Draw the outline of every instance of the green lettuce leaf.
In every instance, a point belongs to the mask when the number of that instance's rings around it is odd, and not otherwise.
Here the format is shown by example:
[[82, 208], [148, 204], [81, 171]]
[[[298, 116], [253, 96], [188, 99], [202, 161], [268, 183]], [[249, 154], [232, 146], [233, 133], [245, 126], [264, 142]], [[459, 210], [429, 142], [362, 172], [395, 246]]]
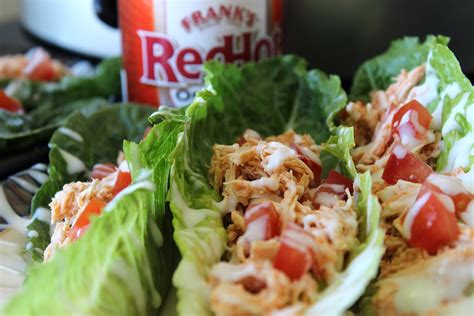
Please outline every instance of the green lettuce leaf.
[[[354, 163], [351, 156], [351, 149], [355, 147], [354, 132], [352, 127], [339, 126], [336, 130], [336, 134], [331, 136], [323, 145], [323, 150], [330, 153], [334, 157], [343, 162], [343, 173], [349, 176], [353, 179], [357, 177], [357, 171]], [[323, 162], [324, 165], [324, 159]]]
[[437, 162], [437, 167], [438, 171], [448, 172], [454, 170], [458, 167], [463, 167], [467, 172], [473, 169], [474, 163], [474, 91], [460, 93], [454, 98], [446, 98], [443, 108], [443, 125], [442, 129], [443, 141], [443, 148], [440, 156]]
[[[54, 133], [49, 143], [50, 149], [49, 157], [50, 163], [48, 171], [48, 179], [34, 196], [32, 201], [31, 212], [33, 216], [39, 208], [49, 209], [48, 205], [55, 193], [61, 190], [64, 184], [74, 181], [79, 181], [87, 179], [90, 171], [95, 164], [100, 163], [115, 162], [122, 147], [123, 140], [127, 139], [136, 141], [140, 140], [147, 125], [147, 119], [152, 110], [147, 107], [131, 104], [116, 104], [105, 107], [98, 111], [91, 113], [82, 113], [78, 112], [70, 116], [61, 128]], [[34, 259], [42, 259], [42, 252], [49, 243], [50, 235], [44, 233], [49, 231], [49, 224], [36, 218], [28, 228], [38, 232], [37, 237], [31, 237], [30, 240], [33, 246], [31, 250]]]
[[120, 96], [120, 78], [121, 58], [113, 58], [104, 61], [98, 65], [94, 76], [88, 77], [65, 77], [56, 83], [46, 83], [31, 81], [24, 81], [18, 82], [19, 86], [13, 96], [21, 101], [27, 114], [18, 114], [0, 110], [0, 154], [4, 155], [25, 149], [35, 144], [46, 142], [56, 128], [62, 124], [68, 115], [78, 110], [90, 111], [91, 107], [98, 108], [109, 100]]
[[156, 268], [165, 263], [159, 253], [163, 243], [163, 237], [155, 221], [153, 199], [155, 188], [149, 176], [142, 179], [136, 179], [135, 183], [120, 193], [107, 207], [102, 216], [94, 218], [87, 233], [74, 243], [58, 252], [50, 262], [34, 266], [29, 271], [24, 285], [19, 295], [15, 296], [4, 308], [2, 315], [36, 315], [40, 310], [42, 314], [55, 315], [75, 314], [82, 315], [140, 315], [151, 314], [158, 309], [165, 294], [159, 281], [167, 276], [156, 273]]
[[[292, 56], [285, 56], [254, 64], [246, 64], [240, 70], [233, 65], [223, 65], [213, 62], [205, 64], [207, 89], [198, 93], [194, 102], [186, 110], [186, 114], [159, 111], [150, 117], [151, 122], [174, 120], [183, 124], [184, 130], [172, 155], [173, 159], [168, 197], [173, 215], [174, 236], [182, 257], [173, 279], [178, 299], [177, 310], [179, 315], [210, 315], [210, 288], [206, 280], [209, 269], [220, 260], [226, 248], [226, 233], [221, 220], [221, 197], [209, 186], [207, 177], [212, 153], [212, 146], [216, 143], [230, 144], [249, 127], [266, 136], [279, 134], [292, 127], [299, 133], [308, 133], [319, 142], [326, 140], [330, 133], [327, 121], [329, 113], [336, 107], [343, 107], [347, 99], [339, 84], [339, 78], [317, 71], [306, 72], [304, 61]], [[341, 163], [352, 175], [353, 167], [345, 161], [346, 150], [338, 147], [353, 144], [352, 129], [341, 132], [341, 140], [333, 138], [326, 148], [342, 157]], [[347, 308], [354, 303], [373, 274], [369, 269], [360, 280], [359, 287], [340, 304]], [[374, 237], [372, 231], [378, 229], [376, 224], [367, 233], [373, 239], [365, 238], [359, 252], [363, 254], [366, 248], [373, 250], [381, 246], [381, 241]], [[367, 211], [361, 211], [361, 221], [366, 221], [365, 216], [378, 220], [376, 206], [369, 206]], [[378, 267], [377, 252], [368, 264]], [[364, 183], [364, 196], [370, 193], [370, 184]], [[351, 275], [361, 272], [358, 264]]]

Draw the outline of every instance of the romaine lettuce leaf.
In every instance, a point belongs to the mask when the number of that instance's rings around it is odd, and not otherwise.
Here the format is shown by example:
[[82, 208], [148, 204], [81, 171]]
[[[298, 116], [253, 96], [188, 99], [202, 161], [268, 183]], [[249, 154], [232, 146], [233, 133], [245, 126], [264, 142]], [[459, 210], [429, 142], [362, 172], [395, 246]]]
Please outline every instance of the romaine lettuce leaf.
[[[349, 176], [353, 179], [357, 177], [357, 171], [354, 163], [351, 156], [351, 149], [355, 147], [354, 132], [352, 127], [339, 126], [336, 130], [336, 134], [329, 137], [329, 138], [323, 145], [323, 150], [330, 153], [334, 157], [343, 163], [343, 173]], [[324, 166], [324, 159], [323, 164]]]
[[[115, 162], [122, 147], [123, 140], [127, 139], [136, 141], [140, 140], [147, 124], [147, 119], [152, 110], [147, 107], [130, 104], [117, 104], [108, 106], [96, 112], [83, 114], [79, 112], [70, 116], [61, 128], [55, 132], [49, 143], [50, 149], [49, 157], [50, 163], [48, 171], [49, 178], [34, 196], [31, 209], [32, 215], [40, 208], [45, 208], [49, 210], [48, 205], [55, 193], [62, 189], [64, 184], [74, 181], [87, 180], [89, 172], [95, 164], [100, 163]], [[39, 235], [30, 238], [33, 246], [31, 249], [34, 259], [42, 259], [42, 252], [49, 243], [50, 235], [44, 233], [49, 231], [49, 224], [36, 219], [30, 225], [29, 229], [37, 231]]]
[[[207, 274], [212, 266], [219, 261], [226, 248], [226, 233], [221, 220], [221, 197], [209, 186], [207, 176], [212, 154], [212, 146], [216, 143], [230, 144], [249, 127], [266, 136], [279, 134], [293, 127], [298, 133], [308, 133], [319, 142], [326, 140], [330, 133], [327, 121], [329, 113], [335, 108], [339, 109], [346, 104], [346, 96], [340, 87], [338, 77], [324, 75], [318, 71], [306, 72], [304, 61], [292, 56], [285, 56], [254, 64], [246, 64], [240, 70], [233, 65], [223, 65], [213, 62], [206, 64], [206, 89], [198, 93], [193, 104], [187, 108], [185, 115], [159, 111], [151, 116], [151, 121], [174, 120], [184, 123], [184, 129], [173, 155], [168, 199], [174, 216], [173, 221], [175, 240], [182, 255], [182, 259], [173, 277], [173, 282], [177, 289], [178, 304], [176, 309], [180, 315], [210, 315], [210, 288], [207, 282]], [[378, 251], [382, 244], [376, 225], [364, 225], [371, 228], [367, 233], [371, 238], [363, 239], [363, 245], [358, 251], [370, 259], [362, 269], [359, 262], [347, 273], [360, 281], [358, 288], [340, 302], [344, 310], [355, 302], [374, 273], [372, 266], [378, 267]], [[353, 164], [346, 162], [347, 155], [345, 147], [353, 143], [351, 128], [341, 132], [341, 140], [333, 138], [327, 147], [343, 159], [341, 163], [353, 174]], [[370, 204], [367, 211], [361, 211], [361, 221], [365, 222], [366, 213], [372, 224], [378, 217], [379, 207]], [[371, 192], [365, 176], [362, 198]], [[369, 203], [374, 203], [373, 198], [366, 197]]]
[[21, 101], [27, 114], [12, 113], [5, 111], [0, 111], [0, 154], [5, 155], [27, 148], [32, 145], [47, 141], [55, 129], [64, 122], [67, 116], [78, 110], [90, 111], [91, 108], [98, 108], [107, 102], [109, 98], [113, 99], [120, 96], [120, 78], [121, 58], [113, 58], [104, 61], [97, 66], [96, 74], [91, 77], [65, 77], [56, 83], [46, 83], [30, 81], [21, 81], [13, 96]]

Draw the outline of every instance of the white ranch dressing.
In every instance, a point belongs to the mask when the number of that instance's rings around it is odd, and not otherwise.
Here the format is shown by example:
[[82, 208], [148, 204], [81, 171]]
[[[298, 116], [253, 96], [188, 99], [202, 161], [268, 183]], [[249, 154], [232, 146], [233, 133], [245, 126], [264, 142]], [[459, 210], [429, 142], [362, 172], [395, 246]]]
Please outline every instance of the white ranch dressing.
[[31, 221], [32, 221], [35, 219], [50, 224], [51, 220], [51, 212], [49, 209], [42, 207], [38, 207], [34, 212], [34, 214]]
[[30, 169], [25, 172], [25, 174], [26, 174], [32, 178], [37, 182], [40, 184], [41, 184], [45, 183], [48, 179], [48, 176], [44, 173], [40, 171], [31, 169]]
[[462, 181], [465, 187], [469, 193], [474, 194], [474, 167], [473, 167], [466, 173], [460, 173], [455, 176]]
[[125, 196], [130, 194], [140, 189], [145, 189], [149, 191], [154, 191], [155, 189], [155, 184], [150, 181], [145, 180], [147, 181], [142, 181], [134, 183], [130, 185], [118, 193], [106, 206], [104, 210], [108, 212], [115, 208], [117, 203]]
[[[450, 171], [455, 169], [459, 167], [466, 167], [470, 165], [469, 156], [474, 155], [474, 131], [470, 130], [466, 135], [455, 142], [449, 152], [448, 158], [448, 162], [443, 171]], [[451, 124], [446, 127], [446, 134], [443, 127], [443, 137], [446, 137], [449, 132], [452, 131], [452, 126], [458, 127], [457, 123], [455, 120], [455, 114], [451, 113], [447, 120], [447, 124]], [[474, 126], [474, 105], [470, 104], [467, 108], [465, 112], [465, 116], [471, 126]]]
[[408, 211], [404, 221], [403, 224], [403, 234], [405, 238], [409, 240], [411, 237], [411, 228], [416, 217], [421, 209], [429, 199], [431, 196], [431, 192], [426, 192], [428, 193], [423, 194]]
[[245, 241], [252, 242], [258, 240], [264, 240], [265, 238], [266, 229], [265, 228], [267, 223], [269, 219], [269, 215], [263, 215], [258, 218], [247, 225], [247, 227], [245, 233], [239, 238], [239, 242]]
[[77, 132], [69, 128], [65, 127], [61, 127], [57, 130], [61, 133], [78, 142], [82, 143], [83, 141], [83, 137]]
[[262, 156], [265, 151], [269, 151], [271, 153], [264, 158], [263, 165], [264, 169], [267, 173], [271, 173], [275, 170], [282, 166], [286, 160], [296, 157], [296, 152], [292, 149], [278, 142], [274, 142], [264, 143], [259, 144], [256, 148], [257, 152]]
[[455, 177], [434, 173], [433, 173], [426, 179], [438, 187], [442, 191], [450, 196], [453, 196], [462, 193], [466, 192], [463, 182], [459, 179]]
[[152, 221], [148, 221], [148, 224], [153, 240], [154, 241], [157, 248], [161, 248], [163, 245], [163, 236], [158, 226], [155, 222], [156, 221], [150, 220]]
[[26, 191], [30, 193], [36, 193], [39, 189], [39, 187], [29, 182], [28, 181], [17, 176], [10, 176], [9, 179], [13, 181], [20, 187]]
[[58, 148], [67, 165], [67, 173], [70, 175], [79, 173], [86, 170], [86, 168], [83, 162], [77, 157], [62, 149]]
[[275, 191], [279, 189], [279, 179], [274, 177], [268, 178], [270, 177], [263, 177], [261, 178], [256, 180], [250, 181], [250, 186], [256, 189], [267, 189], [273, 191]]
[[40, 235], [39, 234], [36, 230], [31, 230], [27, 232], [27, 237], [30, 238], [36, 238]]
[[40, 171], [47, 171], [47, 165], [42, 163], [38, 163], [34, 165], [30, 168], [32, 169]]
[[4, 190], [2, 186], [0, 186], [0, 217], [3, 217], [11, 228], [25, 235], [26, 235], [27, 231], [27, 227], [31, 221], [27, 219], [22, 217], [17, 214], [14, 211], [11, 207], [6, 197]]
[[394, 147], [392, 152], [396, 157], [396, 158], [400, 160], [405, 158], [406, 154], [407, 156], [408, 151], [402, 146], [397, 145], [397, 146]]
[[446, 86], [446, 88], [442, 91], [440, 93], [439, 99], [436, 107], [432, 114], [432, 120], [430, 126], [431, 129], [440, 130], [442, 127], [442, 112], [444, 100], [447, 95], [451, 98], [455, 98], [461, 91], [461, 89], [458, 83], [454, 82]]
[[464, 93], [461, 99], [457, 105], [452, 108], [450, 113], [447, 119], [444, 123], [442, 129], [442, 135], [445, 136], [450, 132], [453, 130], [459, 129], [459, 124], [457, 123], [455, 118], [458, 113], [463, 114], [464, 114], [464, 110], [467, 102], [470, 95], [470, 93]]
[[193, 209], [188, 206], [181, 195], [178, 184], [173, 180], [170, 186], [170, 199], [176, 206], [178, 208], [182, 211], [183, 216], [182, 217], [184, 223], [187, 228], [191, 228], [195, 226], [208, 217], [220, 218], [220, 213], [209, 209]]
[[474, 155], [474, 132], [470, 130], [466, 135], [455, 142], [449, 153], [448, 158], [448, 162], [444, 170], [447, 172], [455, 169], [460, 167], [464, 167], [468, 166], [470, 162], [469, 159], [470, 156]]

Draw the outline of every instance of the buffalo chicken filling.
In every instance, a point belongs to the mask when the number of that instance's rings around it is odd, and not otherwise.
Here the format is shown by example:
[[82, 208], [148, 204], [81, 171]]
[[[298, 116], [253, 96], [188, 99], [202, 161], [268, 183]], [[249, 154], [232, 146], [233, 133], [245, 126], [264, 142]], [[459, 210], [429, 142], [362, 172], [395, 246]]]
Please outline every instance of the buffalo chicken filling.
[[319, 157], [320, 149], [309, 135], [302, 136], [290, 131], [278, 136], [263, 139], [254, 130], [247, 130], [237, 143], [230, 145], [214, 145], [209, 180], [217, 191], [222, 194], [227, 207], [223, 220], [228, 235], [228, 249], [224, 261], [213, 266], [210, 272], [211, 296], [211, 308], [218, 315], [270, 314], [279, 311], [289, 311], [296, 315], [318, 298], [318, 292], [333, 280], [336, 274], [344, 268], [346, 254], [357, 245], [357, 220], [352, 196], [353, 184], [351, 180], [333, 170], [321, 181], [322, 166]]

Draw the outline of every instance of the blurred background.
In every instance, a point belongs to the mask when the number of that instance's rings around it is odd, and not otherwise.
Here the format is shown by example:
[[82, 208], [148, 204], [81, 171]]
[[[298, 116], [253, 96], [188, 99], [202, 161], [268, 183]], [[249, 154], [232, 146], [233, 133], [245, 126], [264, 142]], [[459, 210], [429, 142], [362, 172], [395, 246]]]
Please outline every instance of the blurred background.
[[[327, 72], [339, 74], [347, 88], [355, 70], [364, 60], [385, 50], [392, 39], [407, 35], [423, 37], [427, 34], [442, 34], [451, 37], [450, 46], [460, 61], [462, 67], [472, 81], [474, 76], [474, 42], [472, 36], [474, 29], [474, 0], [443, 1], [439, 0], [316, 0], [286, 0], [284, 9], [283, 46], [285, 52], [298, 54], [306, 58], [312, 67], [317, 67]], [[0, 54], [23, 52], [35, 45], [47, 43], [54, 45], [48, 47], [57, 58], [76, 60], [80, 56], [92, 57], [95, 61], [100, 56], [111, 56], [119, 51], [119, 32], [112, 26], [116, 21], [114, 9], [116, 1], [110, 0], [97, 1], [91, 0], [0, 0]], [[53, 47], [66, 48], [67, 52]]]

